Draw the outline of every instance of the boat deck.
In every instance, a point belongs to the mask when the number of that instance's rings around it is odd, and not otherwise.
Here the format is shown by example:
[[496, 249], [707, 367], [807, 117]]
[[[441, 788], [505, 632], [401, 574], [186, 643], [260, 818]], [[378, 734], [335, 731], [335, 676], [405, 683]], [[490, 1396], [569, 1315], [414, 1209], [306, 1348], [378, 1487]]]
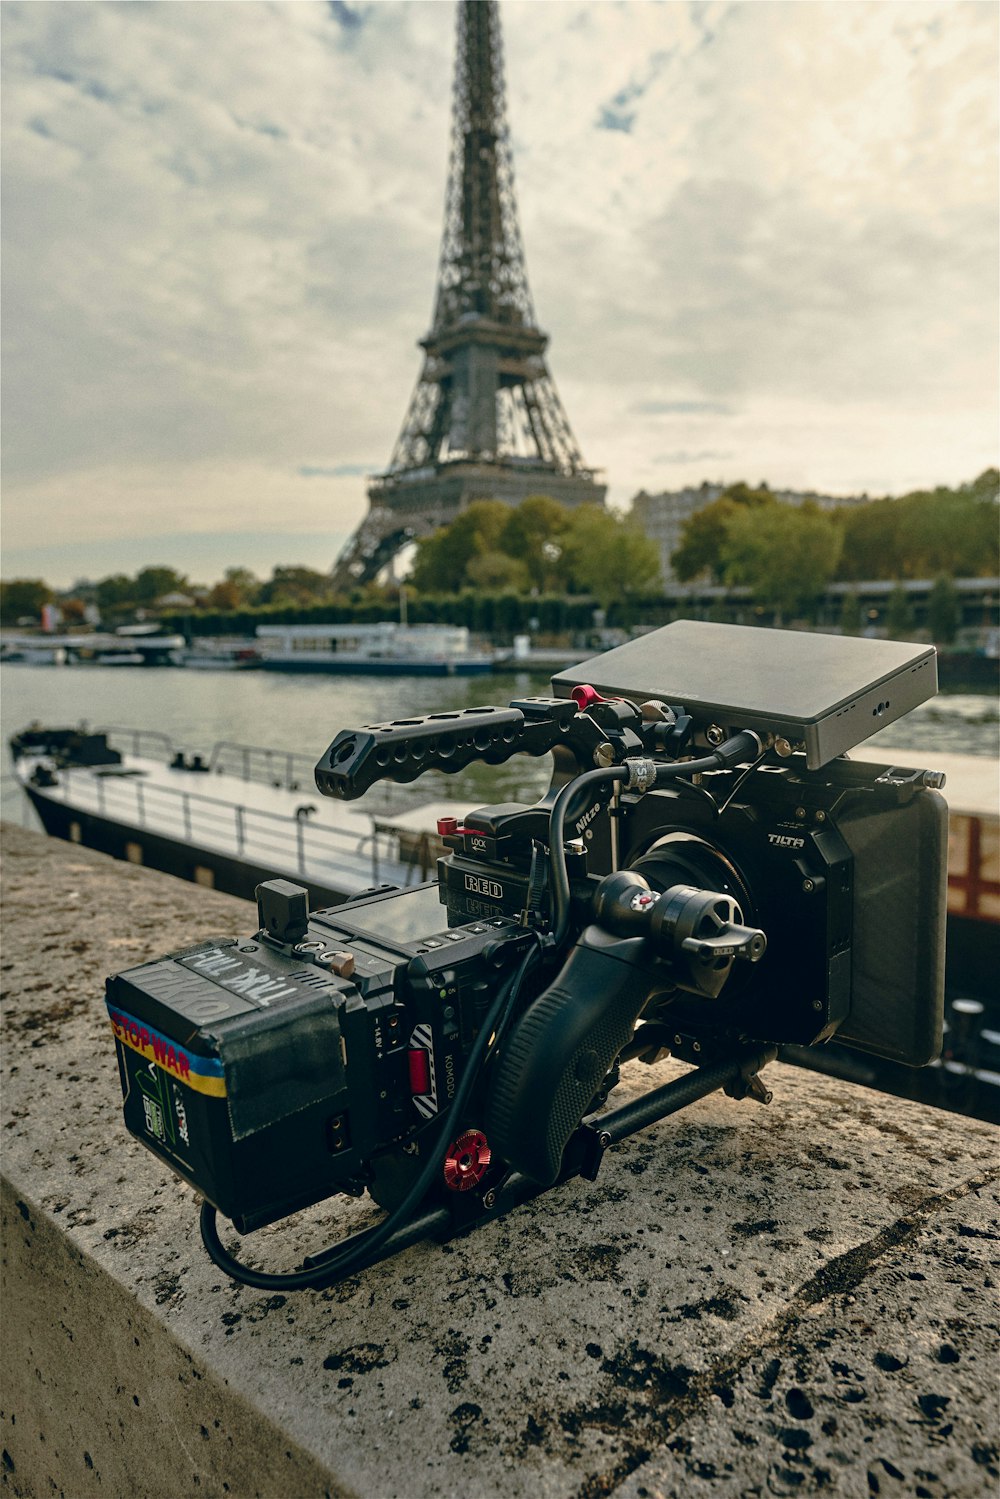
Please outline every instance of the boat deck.
[[124, 829], [163, 837], [203, 850], [268, 868], [283, 877], [306, 876], [311, 882], [352, 893], [382, 882], [406, 885], [432, 876], [438, 849], [434, 833], [437, 816], [460, 816], [464, 808], [443, 802], [405, 815], [405, 827], [398, 828], [392, 815], [378, 815], [325, 799], [312, 789], [251, 781], [225, 771], [210, 772], [173, 768], [153, 758], [131, 755], [123, 766], [67, 768], [59, 771], [58, 784], [43, 789], [44, 797], [80, 812], [111, 821]]

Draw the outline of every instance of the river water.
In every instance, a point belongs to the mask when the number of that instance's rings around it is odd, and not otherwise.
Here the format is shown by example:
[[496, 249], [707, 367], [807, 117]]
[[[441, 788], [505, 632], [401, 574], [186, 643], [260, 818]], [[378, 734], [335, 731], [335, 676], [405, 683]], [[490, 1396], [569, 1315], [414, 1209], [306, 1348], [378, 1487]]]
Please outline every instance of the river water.
[[[209, 750], [219, 739], [300, 752], [316, 760], [341, 728], [487, 703], [503, 704], [515, 697], [549, 693], [548, 677], [522, 672], [476, 678], [344, 677], [263, 672], [85, 666], [51, 667], [8, 664], [0, 668], [4, 739], [36, 719], [47, 726], [73, 726], [85, 721], [94, 729], [114, 725], [161, 731], [186, 749]], [[1000, 750], [1000, 720], [996, 699], [980, 694], [941, 695], [872, 739], [918, 752], [933, 767], [933, 751], [997, 757]], [[455, 776], [427, 775], [408, 790], [413, 801], [451, 799], [477, 805], [506, 800], [534, 801], [548, 784], [550, 761], [518, 756], [502, 767], [472, 766]], [[23, 822], [25, 801], [10, 778], [9, 759], [4, 759], [3, 817]]]

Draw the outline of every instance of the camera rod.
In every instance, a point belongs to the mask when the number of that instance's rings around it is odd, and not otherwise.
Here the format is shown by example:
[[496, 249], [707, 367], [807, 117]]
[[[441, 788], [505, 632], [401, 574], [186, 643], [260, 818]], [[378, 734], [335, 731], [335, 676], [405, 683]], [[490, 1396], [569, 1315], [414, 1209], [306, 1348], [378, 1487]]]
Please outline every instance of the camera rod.
[[[520, 1173], [512, 1173], [502, 1184], [471, 1204], [464, 1200], [455, 1205], [465, 1210], [461, 1218], [446, 1206], [417, 1213], [384, 1234], [378, 1228], [358, 1236], [356, 1247], [346, 1260], [343, 1253], [351, 1241], [305, 1259], [302, 1271], [271, 1275], [245, 1267], [226, 1250], [219, 1236], [215, 1209], [207, 1202], [202, 1205], [200, 1226], [205, 1246], [214, 1263], [232, 1278], [265, 1289], [323, 1289], [432, 1237], [444, 1242], [455, 1234], [501, 1216], [550, 1190]], [[579, 1177], [595, 1181], [604, 1152], [611, 1146], [664, 1119], [716, 1091], [725, 1090], [740, 1098], [748, 1094], [765, 1099], [771, 1096], [754, 1086], [758, 1071], [776, 1056], [777, 1048], [770, 1046], [754, 1050], [744, 1049], [722, 1061], [700, 1067], [620, 1107], [581, 1124], [569, 1141], [556, 1186]], [[393, 1214], [378, 1227], [385, 1228], [399, 1215]], [[467, 1217], [470, 1208], [479, 1210], [479, 1217]]]

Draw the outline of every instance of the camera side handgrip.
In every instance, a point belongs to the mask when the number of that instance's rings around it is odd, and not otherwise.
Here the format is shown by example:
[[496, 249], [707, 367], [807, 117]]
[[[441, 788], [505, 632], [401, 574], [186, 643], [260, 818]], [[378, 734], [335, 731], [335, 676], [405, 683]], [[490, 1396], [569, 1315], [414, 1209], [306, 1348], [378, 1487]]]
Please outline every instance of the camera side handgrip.
[[497, 1066], [487, 1108], [486, 1129], [492, 1148], [518, 1171], [547, 1187], [557, 1179], [566, 1145], [599, 1090], [609, 1069], [630, 1039], [651, 991], [648, 947], [641, 938], [622, 940], [592, 925], [584, 931], [553, 985], [531, 1004], [514, 1029]]
[[572, 701], [549, 699], [524, 699], [505, 708], [485, 707], [437, 713], [421, 718], [401, 720], [339, 732], [314, 770], [317, 788], [323, 794], [347, 800], [362, 796], [377, 781], [411, 782], [430, 769], [454, 773], [476, 760], [498, 765], [519, 752], [542, 756], [567, 736], [577, 708]]
[[[498, 1061], [487, 1110], [487, 1129], [493, 1148], [518, 1171], [548, 1187], [558, 1178], [566, 1145], [598, 1093], [605, 1078], [628, 1041], [652, 992], [668, 978], [670, 985], [710, 1000], [718, 997], [736, 960], [757, 963], [768, 947], [764, 931], [744, 926], [737, 902], [723, 893], [677, 884], [656, 895], [637, 871], [620, 871], [607, 876], [596, 890], [592, 905], [598, 922], [585, 928], [554, 984], [526, 1009]], [[658, 969], [653, 961], [657, 955], [664, 961]]]

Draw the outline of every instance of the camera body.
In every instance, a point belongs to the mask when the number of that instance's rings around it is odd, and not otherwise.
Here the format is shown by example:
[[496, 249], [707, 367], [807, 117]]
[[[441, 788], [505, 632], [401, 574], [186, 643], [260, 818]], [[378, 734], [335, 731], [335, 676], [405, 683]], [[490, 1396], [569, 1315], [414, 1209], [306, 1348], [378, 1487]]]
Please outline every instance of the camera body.
[[223, 938], [115, 976], [108, 983], [108, 1009], [117, 1042], [127, 1128], [245, 1232], [337, 1192], [381, 1194], [377, 1186], [379, 1154], [405, 1144], [448, 1107], [489, 1005], [490, 980], [526, 940], [512, 921], [474, 922], [450, 928], [434, 883], [359, 899], [306, 916], [306, 893], [282, 880], [260, 887], [261, 928], [251, 939]]
[[[673, 1054], [698, 1067], [785, 1041], [814, 1046], [830, 1038], [918, 1067], [940, 1048], [944, 946], [946, 811], [932, 772], [855, 763], [839, 755], [845, 726], [874, 703], [874, 727], [909, 697], [936, 687], [926, 651], [874, 642], [865, 680], [856, 671], [858, 642], [850, 642], [845, 671], [855, 688], [818, 705], [811, 677], [809, 713], [797, 713], [779, 660], [783, 709], [769, 730], [765, 703], [733, 703], [687, 682], [684, 701], [670, 687], [676, 626], [640, 640], [633, 670], [613, 651], [630, 696], [612, 694], [601, 657], [555, 683], [561, 695], [341, 732], [316, 767], [317, 787], [328, 795], [357, 797], [378, 779], [414, 780], [428, 768], [456, 769], [476, 758], [497, 763], [518, 752], [553, 755], [553, 786], [539, 805], [483, 807], [440, 829], [447, 849], [435, 883], [401, 891], [380, 889], [310, 914], [305, 890], [280, 879], [259, 886], [257, 933], [208, 942], [108, 978], [107, 1003], [117, 1046], [127, 1128], [245, 1233], [336, 1193], [369, 1194], [391, 1213], [407, 1208], [415, 1186], [430, 1183], [421, 1201], [445, 1203], [453, 1227], [490, 1209], [512, 1173], [545, 1187], [569, 1172], [570, 1142], [598, 1138], [585, 1123], [607, 1100], [624, 1062]], [[831, 652], [829, 638], [683, 624], [686, 672], [693, 635], [706, 641], [708, 688], [744, 637], [766, 634], [771, 653]], [[651, 669], [662, 685], [636, 688]], [[601, 693], [575, 676], [603, 681]]]

